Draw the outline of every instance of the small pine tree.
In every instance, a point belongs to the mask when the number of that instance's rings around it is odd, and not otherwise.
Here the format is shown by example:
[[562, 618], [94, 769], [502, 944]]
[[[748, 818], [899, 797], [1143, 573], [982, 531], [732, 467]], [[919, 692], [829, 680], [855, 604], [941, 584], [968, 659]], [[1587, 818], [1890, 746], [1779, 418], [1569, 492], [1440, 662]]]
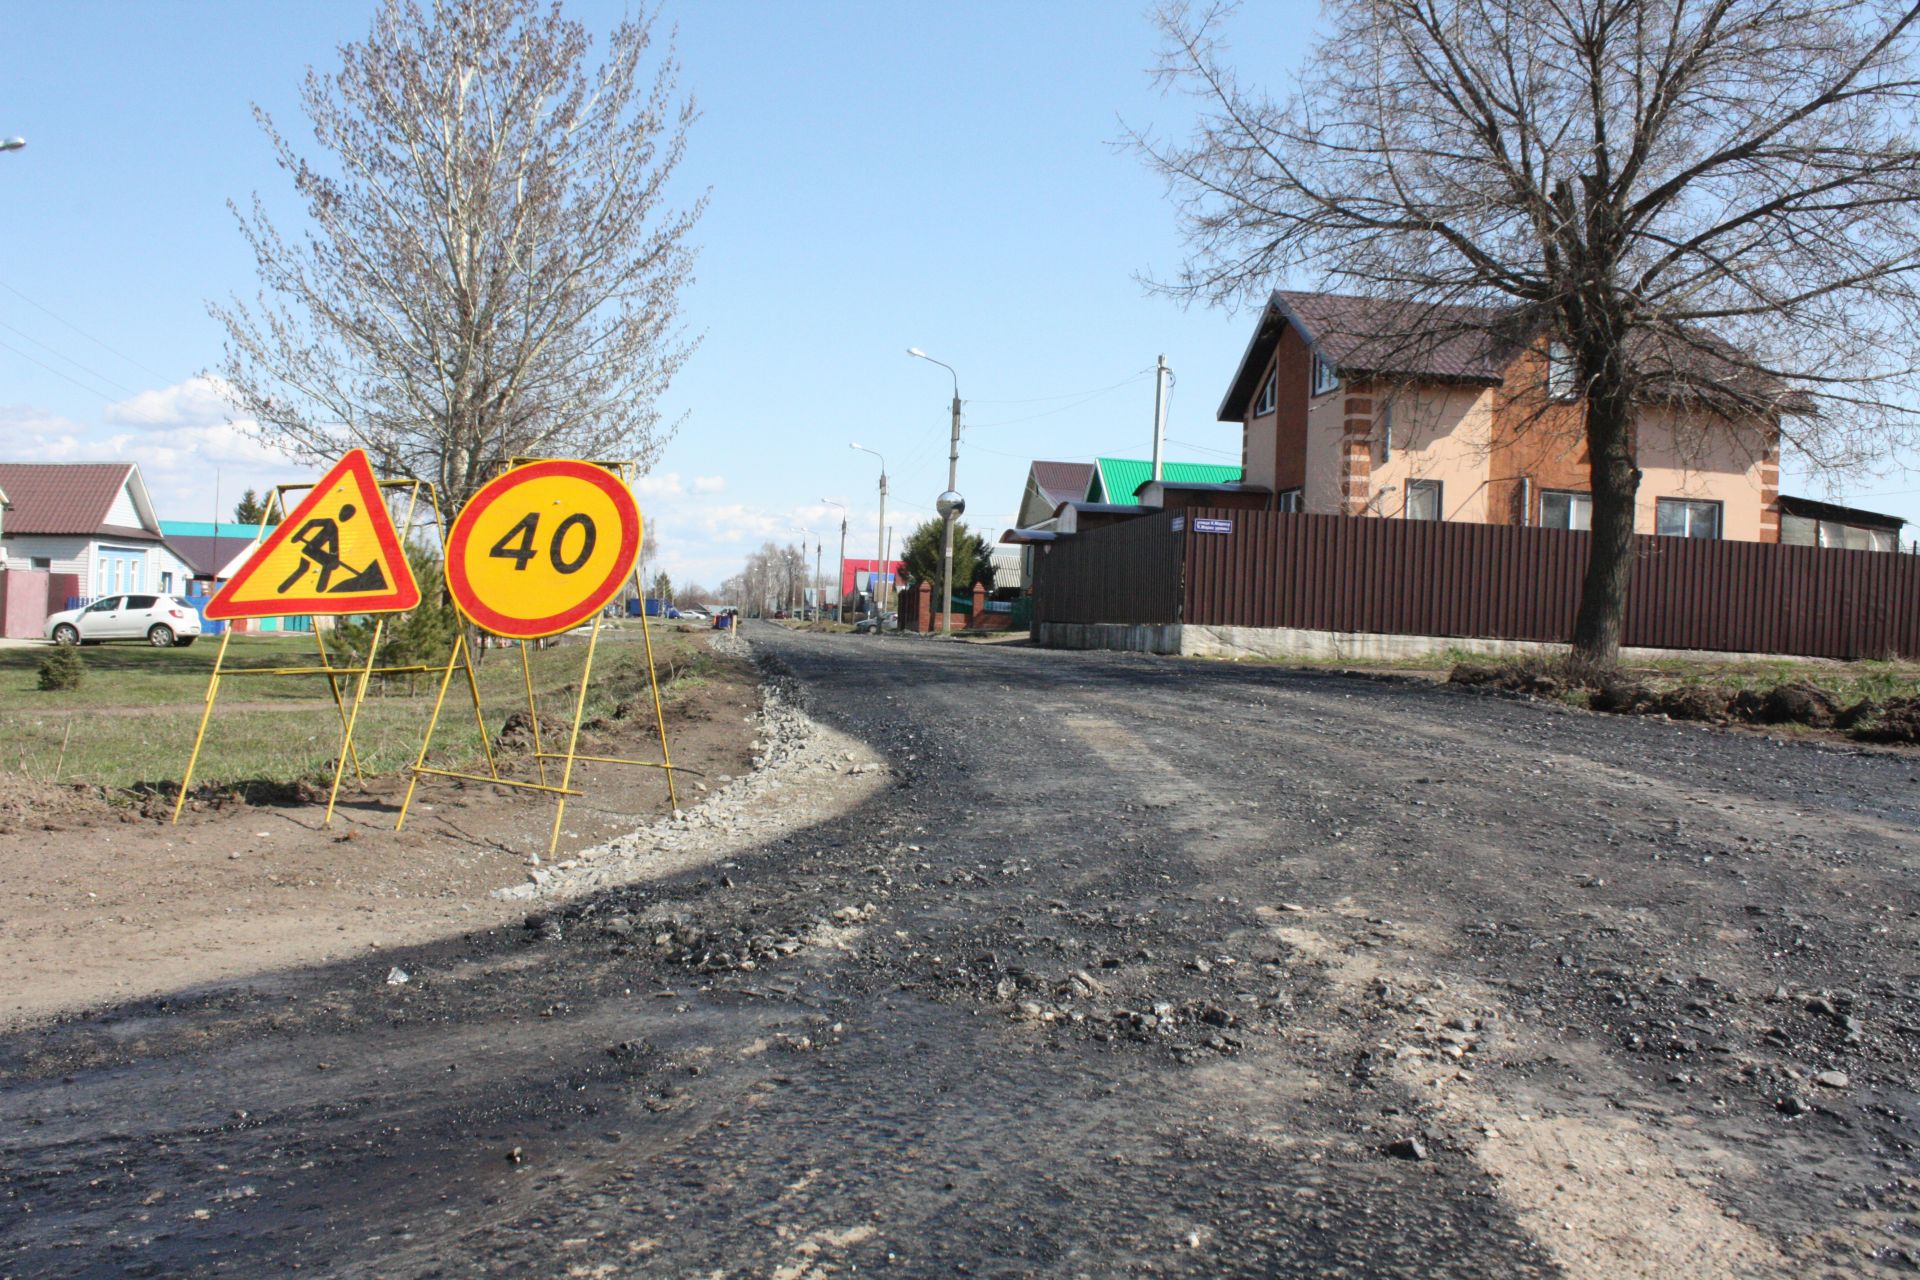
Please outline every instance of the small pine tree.
[[84, 662], [76, 649], [65, 646], [58, 646], [38, 663], [38, 688], [43, 691], [71, 690], [79, 688], [84, 678], [86, 670]]
[[237, 523], [257, 526], [265, 516], [268, 505], [260, 499], [255, 489], [249, 487], [244, 492], [243, 496], [234, 509], [234, 519]]
[[673, 588], [669, 574], [662, 568], [653, 578], [651, 595], [667, 605], [673, 604]]
[[[446, 591], [441, 557], [437, 551], [416, 540], [407, 543], [406, 554], [421, 595], [421, 603], [412, 611], [387, 617], [377, 661], [378, 666], [444, 665], [462, 623]], [[364, 663], [376, 620], [371, 615], [339, 620], [332, 633], [336, 645], [345, 651], [344, 657], [336, 653], [336, 664]]]
[[[906, 575], [915, 583], [926, 582], [932, 584], [937, 592], [943, 580], [943, 521], [936, 516], [916, 527], [909, 536], [901, 556]], [[955, 521], [953, 537], [953, 578], [956, 594], [966, 593], [975, 579], [977, 539], [963, 522]]]

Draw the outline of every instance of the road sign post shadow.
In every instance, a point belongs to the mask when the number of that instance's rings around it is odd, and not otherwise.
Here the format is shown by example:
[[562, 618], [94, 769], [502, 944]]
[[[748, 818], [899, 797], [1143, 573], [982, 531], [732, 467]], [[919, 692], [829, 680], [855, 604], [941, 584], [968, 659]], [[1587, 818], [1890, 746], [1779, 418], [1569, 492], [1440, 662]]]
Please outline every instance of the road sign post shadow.
[[[364, 452], [355, 449], [316, 483], [279, 485], [260, 515], [256, 550], [207, 605], [207, 617], [216, 620], [312, 615], [333, 616], [403, 612], [419, 604], [419, 591], [384, 500], [388, 491], [408, 489], [407, 511], [400, 527], [411, 529], [423, 490], [433, 511], [436, 534], [444, 539], [444, 526], [433, 484], [421, 480], [375, 480]], [[217, 651], [199, 725], [171, 818], [177, 824], [184, 807], [223, 679], [239, 676], [324, 676], [343, 728], [322, 826], [330, 826], [347, 764], [351, 763], [357, 782], [366, 778], [353, 738], [371, 675], [442, 674], [442, 690], [464, 659], [478, 729], [490, 772], [497, 773], [485, 727], [472, 660], [458, 640], [444, 665], [375, 666], [386, 618], [379, 615], [363, 663], [336, 665], [318, 623], [313, 630], [321, 665], [226, 669], [225, 660], [235, 627], [228, 625]], [[288, 493], [308, 494], [269, 536], [272, 513], [285, 510]], [[351, 681], [351, 701], [342, 694], [342, 680]]]
[[[671, 812], [679, 808], [648, 619], [640, 613], [647, 673], [661, 753], [659, 762], [579, 753], [578, 744], [605, 607], [630, 579], [637, 585], [644, 524], [631, 494], [631, 463], [515, 458], [506, 471], [483, 487], [457, 516], [445, 546], [448, 590], [463, 619], [492, 634], [514, 640], [519, 646], [537, 781], [502, 778], [489, 756], [490, 777], [428, 766], [427, 761], [452, 671], [448, 667], [394, 828], [402, 829], [422, 776], [488, 783], [553, 795], [556, 803], [547, 854], [556, 852], [567, 799], [586, 794], [574, 785], [575, 763], [591, 762], [661, 769], [665, 773]], [[565, 751], [549, 751], [543, 741], [527, 643], [571, 630], [590, 618], [591, 626]], [[549, 778], [548, 761], [561, 762], [558, 784]], [[466, 645], [464, 627], [454, 647]]]

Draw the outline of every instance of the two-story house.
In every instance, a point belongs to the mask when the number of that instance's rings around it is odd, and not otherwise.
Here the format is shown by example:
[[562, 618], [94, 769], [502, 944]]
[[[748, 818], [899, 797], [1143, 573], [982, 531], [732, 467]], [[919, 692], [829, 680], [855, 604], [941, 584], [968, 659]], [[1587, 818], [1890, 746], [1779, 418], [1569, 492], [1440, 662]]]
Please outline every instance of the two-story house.
[[[1591, 502], [1582, 406], [1574, 393], [1571, 362], [1536, 335], [1493, 336], [1495, 313], [1464, 307], [1431, 307], [1412, 312], [1373, 300], [1332, 294], [1273, 292], [1218, 412], [1220, 421], [1240, 423], [1245, 481], [1273, 489], [1280, 510], [1587, 529]], [[1705, 412], [1648, 409], [1635, 425], [1636, 462], [1642, 473], [1635, 527], [1640, 533], [1779, 542], [1779, 425], [1772, 419], [1731, 420]]]

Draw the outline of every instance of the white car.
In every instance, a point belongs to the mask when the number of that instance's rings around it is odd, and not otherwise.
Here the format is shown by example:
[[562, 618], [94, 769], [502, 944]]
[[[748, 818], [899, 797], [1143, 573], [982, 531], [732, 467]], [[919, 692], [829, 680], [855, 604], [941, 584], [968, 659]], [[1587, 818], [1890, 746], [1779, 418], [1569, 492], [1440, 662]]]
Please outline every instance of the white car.
[[46, 619], [45, 637], [60, 645], [90, 644], [113, 640], [140, 640], [157, 647], [192, 645], [203, 630], [200, 615], [188, 601], [169, 595], [130, 594], [105, 597], [84, 608], [59, 612]]

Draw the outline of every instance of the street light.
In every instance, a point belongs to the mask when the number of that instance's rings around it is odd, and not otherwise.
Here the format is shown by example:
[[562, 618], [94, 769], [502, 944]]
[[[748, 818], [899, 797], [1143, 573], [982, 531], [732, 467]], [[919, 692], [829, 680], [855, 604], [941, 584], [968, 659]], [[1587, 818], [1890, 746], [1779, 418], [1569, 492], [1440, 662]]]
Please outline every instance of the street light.
[[961, 403], [956, 372], [951, 366], [928, 355], [917, 347], [909, 347], [906, 352], [912, 357], [926, 360], [948, 370], [953, 379], [953, 397], [951, 403], [951, 429], [948, 486], [937, 502], [943, 516], [943, 576], [942, 633], [951, 636], [952, 591], [953, 527], [958, 514], [964, 507], [964, 501], [956, 491], [957, 479], [957, 453], [961, 427]]
[[834, 620], [838, 623], [844, 622], [843, 613], [844, 592], [842, 588], [844, 579], [845, 547], [848, 518], [848, 508], [843, 504], [834, 500], [821, 498], [823, 504], [839, 508], [842, 512], [842, 519], [840, 523], [840, 544], [839, 557], [836, 563], [836, 576], [835, 581], [836, 595]]
[[[879, 557], [877, 574], [886, 573], [885, 546], [886, 531], [885, 510], [887, 491], [887, 478], [884, 456], [877, 451], [856, 443], [850, 443], [850, 449], [867, 452], [880, 459], [881, 467], [879, 482], [879, 514], [876, 541], [876, 552]], [[874, 581], [875, 636], [880, 633], [878, 618], [882, 611], [881, 580], [877, 575]]]
[[[823, 553], [823, 547], [817, 536], [806, 526], [793, 526], [794, 530], [803, 533], [803, 541], [801, 545], [802, 557], [802, 568], [804, 572], [804, 549], [806, 539], [810, 537], [814, 539], [816, 547], [815, 570], [813, 577], [813, 589], [816, 593], [816, 609], [824, 609], [824, 593], [820, 584], [820, 560]], [[800, 611], [803, 621], [806, 610], [804, 591]]]

